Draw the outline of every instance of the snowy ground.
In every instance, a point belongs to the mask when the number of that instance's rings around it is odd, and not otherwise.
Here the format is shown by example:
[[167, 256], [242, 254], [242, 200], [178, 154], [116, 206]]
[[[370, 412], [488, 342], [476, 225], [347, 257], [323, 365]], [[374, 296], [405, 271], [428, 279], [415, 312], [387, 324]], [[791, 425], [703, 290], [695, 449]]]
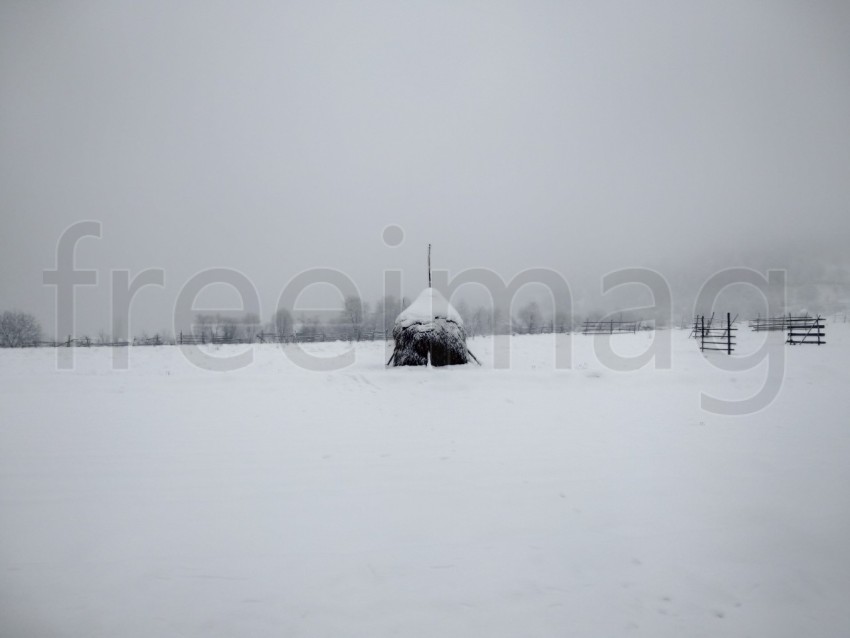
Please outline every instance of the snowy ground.
[[[671, 636], [835, 637], [850, 634], [850, 325], [829, 325], [826, 346], [780, 346], [788, 357], [782, 390], [769, 408], [745, 417], [721, 417], [700, 410], [700, 391], [729, 399], [750, 396], [763, 384], [764, 369], [731, 373], [714, 368], [682, 331], [673, 331], [673, 370], [611, 371], [596, 360], [593, 337], [572, 336], [572, 369], [554, 371], [551, 336], [515, 337], [511, 370], [493, 370], [491, 342], [479, 338], [471, 344], [485, 365], [448, 369], [384, 369], [384, 344], [360, 344], [354, 366], [336, 372], [308, 372], [295, 367], [275, 345], [257, 348], [254, 365], [234, 373], [211, 373], [191, 367], [174, 347], [132, 349], [130, 371], [112, 371], [109, 349], [78, 350], [75, 372], [57, 372], [53, 350], [0, 351], [0, 636], [197, 636], [458, 637]], [[638, 352], [650, 341], [647, 333], [615, 337], [621, 352]], [[754, 348], [761, 336], [741, 330], [742, 348]], [[321, 344], [316, 352], [348, 347]]]

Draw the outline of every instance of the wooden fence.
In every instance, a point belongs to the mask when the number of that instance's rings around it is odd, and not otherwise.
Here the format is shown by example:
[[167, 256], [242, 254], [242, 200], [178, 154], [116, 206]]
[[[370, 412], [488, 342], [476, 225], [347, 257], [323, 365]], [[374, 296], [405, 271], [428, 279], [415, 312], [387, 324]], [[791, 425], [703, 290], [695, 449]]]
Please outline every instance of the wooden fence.
[[636, 333], [640, 326], [641, 321], [626, 321], [618, 320], [596, 321], [586, 320], [583, 325], [582, 334], [586, 335], [599, 334], [632, 333]]
[[[694, 315], [694, 317], [692, 325], [692, 329], [689, 335], [689, 338], [699, 339], [701, 325], [705, 323], [704, 316], [700, 315]], [[706, 324], [710, 327], [712, 321], [714, 317], [713, 313]]]
[[789, 316], [787, 319], [787, 338], [786, 343], [791, 345], [808, 344], [825, 345], [825, 320], [819, 315], [816, 317], [793, 317]]
[[785, 331], [788, 327], [789, 316], [785, 315], [780, 316], [768, 317], [757, 317], [749, 321], [749, 327], [753, 330], [758, 332], [767, 331]]
[[793, 345], [810, 343], [808, 344], [825, 345], [825, 320], [819, 315], [812, 317], [807, 314], [802, 316], [789, 315], [761, 318], [760, 317], [750, 320], [749, 325], [751, 329], [758, 332], [763, 331], [780, 331], [787, 332], [787, 338], [786, 343]]
[[737, 330], [731, 317], [731, 313], [726, 313], [726, 325], [712, 325], [714, 317], [714, 315], [706, 321], [705, 316], [699, 316], [695, 319], [694, 332], [700, 344], [700, 351], [724, 351], [731, 355], [736, 345], [734, 332]]

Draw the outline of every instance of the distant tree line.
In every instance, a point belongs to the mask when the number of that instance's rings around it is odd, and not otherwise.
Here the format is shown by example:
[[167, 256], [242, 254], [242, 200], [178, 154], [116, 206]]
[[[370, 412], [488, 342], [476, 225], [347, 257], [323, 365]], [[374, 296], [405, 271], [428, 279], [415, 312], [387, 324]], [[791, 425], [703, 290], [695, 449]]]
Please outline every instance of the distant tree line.
[[[247, 314], [240, 318], [215, 314], [200, 314], [196, 316], [193, 334], [209, 341], [218, 340], [250, 341], [259, 337], [270, 336], [280, 338], [310, 338], [318, 337], [356, 341], [367, 339], [390, 338], [395, 320], [403, 309], [403, 301], [393, 296], [386, 296], [371, 304], [356, 296], [348, 296], [344, 301], [342, 309], [335, 313], [324, 313], [323, 317], [313, 313], [296, 313], [286, 308], [279, 308], [266, 324], [261, 324], [257, 315]], [[531, 301], [519, 307], [513, 317], [487, 306], [472, 307], [462, 299], [456, 307], [464, 322], [467, 332], [471, 336], [499, 334], [534, 334], [542, 332], [566, 332], [572, 330], [573, 325], [567, 312], [545, 313], [537, 301]]]
[[[353, 341], [390, 338], [395, 320], [403, 309], [403, 301], [393, 296], [385, 296], [371, 304], [356, 296], [350, 296], [344, 299], [342, 310], [335, 312], [315, 313], [295, 312], [287, 308], [279, 308], [264, 324], [256, 314], [248, 313], [241, 316], [217, 313], [197, 313], [192, 329], [184, 333], [203, 338], [205, 342], [222, 341], [253, 341], [267, 338], [288, 339], [304, 338], [308, 340], [320, 337], [327, 340], [336, 339]], [[537, 301], [531, 301], [519, 307], [514, 316], [508, 316], [488, 306], [472, 307], [462, 299], [456, 307], [464, 322], [467, 332], [471, 336], [499, 334], [533, 334], [543, 332], [566, 332], [572, 329], [572, 323], [566, 312], [545, 313]]]
[[[300, 339], [348, 340], [353, 341], [390, 338], [395, 320], [403, 309], [403, 301], [393, 296], [386, 296], [371, 304], [356, 296], [345, 297], [341, 311], [322, 313], [296, 313], [286, 308], [280, 308], [264, 323], [257, 314], [249, 313], [196, 313], [193, 326], [184, 328], [183, 336], [190, 335], [208, 342], [255, 342], [271, 336], [281, 340]], [[470, 306], [466, 300], [460, 300], [455, 306], [463, 321], [470, 337], [498, 334], [534, 334], [544, 332], [569, 332], [581, 324], [563, 311], [545, 312], [537, 301], [530, 301], [520, 306], [510, 315], [488, 305]], [[33, 315], [18, 311], [5, 311], [0, 316], [0, 347], [20, 347], [38, 345], [42, 338], [42, 328]], [[180, 332], [176, 336], [169, 328], [155, 333], [143, 332], [135, 337], [131, 343], [155, 345], [179, 342]], [[77, 342], [86, 345], [127, 345], [112, 342], [108, 333], [102, 329], [94, 339], [82, 334], [77, 340], [69, 337], [67, 343]], [[604, 312], [586, 314], [584, 318], [592, 320], [602, 319]], [[640, 318], [620, 315], [620, 318]]]

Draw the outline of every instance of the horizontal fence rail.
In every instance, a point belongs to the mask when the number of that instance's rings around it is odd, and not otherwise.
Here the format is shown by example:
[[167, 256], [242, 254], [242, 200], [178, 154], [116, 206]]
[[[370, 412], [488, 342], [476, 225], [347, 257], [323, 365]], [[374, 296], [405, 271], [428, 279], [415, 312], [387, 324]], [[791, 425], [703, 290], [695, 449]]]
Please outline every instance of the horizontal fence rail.
[[749, 327], [755, 331], [785, 331], [793, 326], [802, 325], [806, 326], [816, 318], [807, 315], [799, 316], [784, 315], [786, 316], [766, 317], [758, 317], [749, 321]]
[[583, 325], [582, 335], [593, 334], [636, 333], [640, 327], [640, 321], [627, 321], [617, 320], [595, 321], [586, 320]]

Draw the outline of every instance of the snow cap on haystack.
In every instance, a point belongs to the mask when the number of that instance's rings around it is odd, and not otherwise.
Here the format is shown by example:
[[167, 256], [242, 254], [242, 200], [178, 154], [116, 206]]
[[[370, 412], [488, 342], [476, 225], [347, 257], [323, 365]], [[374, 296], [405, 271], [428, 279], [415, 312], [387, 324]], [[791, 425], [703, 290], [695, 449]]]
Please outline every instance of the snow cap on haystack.
[[426, 288], [420, 294], [406, 309], [402, 311], [396, 320], [396, 324], [401, 324], [405, 327], [418, 323], [426, 323], [439, 318], [450, 320], [463, 327], [463, 322], [459, 314], [440, 292], [433, 288]]
[[468, 353], [466, 345], [466, 333], [460, 315], [438, 291], [430, 287], [423, 290], [420, 294], [396, 319], [393, 331], [395, 349], [391, 362], [396, 366], [431, 364], [437, 366], [468, 363]]

